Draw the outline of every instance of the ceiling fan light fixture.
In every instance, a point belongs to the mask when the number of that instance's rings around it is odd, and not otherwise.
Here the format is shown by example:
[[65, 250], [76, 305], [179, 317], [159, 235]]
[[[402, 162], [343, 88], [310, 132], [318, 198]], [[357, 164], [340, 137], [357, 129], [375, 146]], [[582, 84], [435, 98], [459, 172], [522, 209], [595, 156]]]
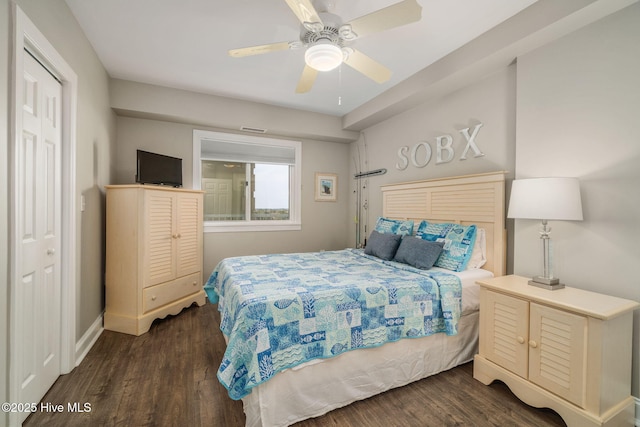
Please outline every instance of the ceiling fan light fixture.
[[305, 53], [305, 61], [308, 66], [319, 71], [329, 71], [334, 69], [340, 65], [343, 61], [343, 53], [341, 48], [327, 40], [328, 41], [320, 41], [308, 48]]

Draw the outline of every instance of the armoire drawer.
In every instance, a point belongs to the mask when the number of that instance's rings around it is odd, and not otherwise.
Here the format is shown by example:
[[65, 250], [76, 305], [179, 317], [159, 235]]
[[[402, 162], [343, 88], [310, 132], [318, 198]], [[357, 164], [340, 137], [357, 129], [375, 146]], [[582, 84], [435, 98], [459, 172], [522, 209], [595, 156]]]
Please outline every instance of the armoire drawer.
[[202, 287], [201, 278], [203, 273], [199, 272], [187, 276], [181, 277], [169, 282], [163, 283], [158, 285], [143, 289], [143, 309], [145, 313], [177, 300], [183, 297], [199, 291]]

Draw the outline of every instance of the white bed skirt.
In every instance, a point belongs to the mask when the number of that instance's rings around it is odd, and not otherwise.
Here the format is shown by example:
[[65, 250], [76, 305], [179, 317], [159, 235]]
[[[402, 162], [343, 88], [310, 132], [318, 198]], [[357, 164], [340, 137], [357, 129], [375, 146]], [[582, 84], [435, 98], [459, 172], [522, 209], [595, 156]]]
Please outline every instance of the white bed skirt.
[[297, 367], [280, 372], [268, 381], [252, 389], [251, 393], [243, 399], [247, 427], [265, 427], [288, 426], [302, 420], [322, 415], [332, 410], [404, 385], [449, 369], [472, 360], [478, 349], [478, 334], [479, 312], [473, 311], [460, 317], [458, 336], [448, 336], [442, 333], [422, 338], [402, 340], [375, 348], [350, 351], [334, 358], [308, 362]]

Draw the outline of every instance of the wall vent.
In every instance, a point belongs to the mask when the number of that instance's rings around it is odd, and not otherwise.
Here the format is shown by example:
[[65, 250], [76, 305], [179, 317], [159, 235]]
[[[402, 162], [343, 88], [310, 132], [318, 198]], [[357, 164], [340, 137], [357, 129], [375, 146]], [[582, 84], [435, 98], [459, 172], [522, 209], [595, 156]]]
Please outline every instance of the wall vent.
[[245, 126], [241, 126], [240, 129], [241, 130], [247, 132], [262, 134], [266, 133], [267, 130], [265, 129], [250, 127]]

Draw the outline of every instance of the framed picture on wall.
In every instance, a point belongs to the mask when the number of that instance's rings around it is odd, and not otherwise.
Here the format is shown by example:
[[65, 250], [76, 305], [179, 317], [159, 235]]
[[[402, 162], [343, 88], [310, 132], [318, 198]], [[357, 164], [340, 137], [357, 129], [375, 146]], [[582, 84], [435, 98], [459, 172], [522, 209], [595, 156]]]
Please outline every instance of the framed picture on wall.
[[337, 174], [325, 173], [315, 173], [315, 201], [328, 201], [335, 202], [337, 199]]

